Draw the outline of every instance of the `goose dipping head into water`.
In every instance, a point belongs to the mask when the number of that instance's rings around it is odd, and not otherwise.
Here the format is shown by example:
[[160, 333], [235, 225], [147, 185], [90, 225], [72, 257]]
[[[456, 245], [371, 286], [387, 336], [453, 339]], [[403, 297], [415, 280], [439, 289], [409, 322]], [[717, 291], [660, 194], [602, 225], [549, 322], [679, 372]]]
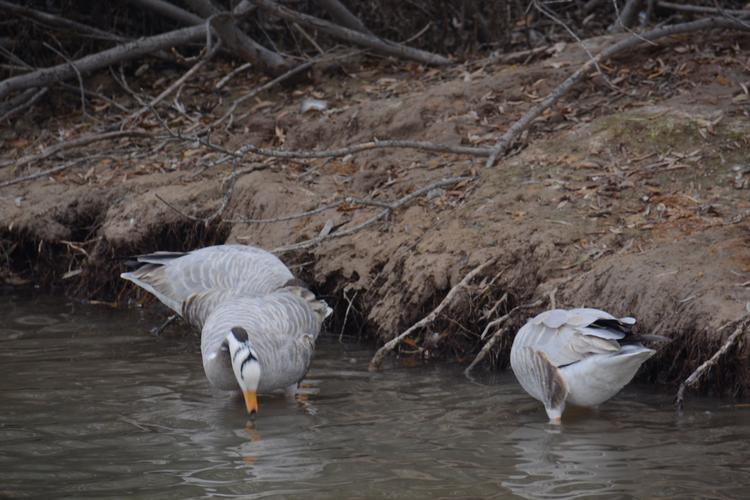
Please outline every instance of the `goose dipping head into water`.
[[221, 390], [242, 391], [248, 413], [253, 416], [258, 412], [257, 394], [283, 389], [293, 390], [306, 373], [312, 360], [316, 340], [324, 320], [331, 312], [330, 308], [296, 280], [288, 269], [277, 257], [261, 249], [240, 245], [219, 245], [184, 253], [162, 252], [137, 257], [142, 266], [121, 276], [151, 293], [201, 332], [201, 351], [204, 370], [210, 383]]
[[556, 309], [544, 312], [529, 320], [517, 333], [511, 349], [511, 367], [520, 384], [528, 394], [543, 403], [551, 423], [559, 424], [566, 404], [588, 407], [596, 406], [611, 398], [630, 382], [639, 368], [655, 351], [645, 347], [629, 333], [636, 321], [631, 317], [617, 318], [601, 310], [581, 308], [568, 310]]

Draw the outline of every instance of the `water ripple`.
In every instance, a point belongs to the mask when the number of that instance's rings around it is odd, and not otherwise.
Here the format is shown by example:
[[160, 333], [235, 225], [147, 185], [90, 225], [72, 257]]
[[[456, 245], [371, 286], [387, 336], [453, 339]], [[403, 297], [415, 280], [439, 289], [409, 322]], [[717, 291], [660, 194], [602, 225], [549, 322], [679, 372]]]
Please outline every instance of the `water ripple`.
[[632, 387], [597, 411], [571, 412], [560, 429], [548, 427], [542, 407], [522, 392], [509, 372], [467, 381], [457, 367], [397, 368], [373, 375], [366, 370], [371, 351], [323, 337], [305, 385], [306, 402], [279, 397], [261, 397], [261, 415], [254, 424], [247, 420], [241, 399], [210, 389], [202, 371], [197, 337], [177, 330], [172, 338], [154, 338], [147, 331], [162, 318], [145, 312], [81, 306], [55, 297], [10, 297], [0, 303], [0, 312], [7, 320], [0, 330], [0, 496], [172, 498], [425, 498], [670, 498], [681, 497], [731, 498], [744, 496], [750, 483], [750, 422], [748, 410], [694, 398], [683, 418], [673, 414], [670, 395]]

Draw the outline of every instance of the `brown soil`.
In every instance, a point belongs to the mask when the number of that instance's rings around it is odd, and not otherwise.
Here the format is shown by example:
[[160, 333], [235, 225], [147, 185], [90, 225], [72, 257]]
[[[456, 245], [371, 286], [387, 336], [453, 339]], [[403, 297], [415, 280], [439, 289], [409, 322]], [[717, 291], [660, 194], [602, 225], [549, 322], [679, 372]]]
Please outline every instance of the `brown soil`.
[[[489, 259], [497, 259], [474, 287], [430, 328], [403, 345], [402, 353], [469, 361], [481, 346], [479, 335], [486, 323], [515, 306], [554, 294], [558, 306], [589, 306], [639, 318], [639, 329], [674, 339], [646, 364], [645, 379], [678, 383], [716, 350], [731, 332], [719, 327], [746, 314], [750, 296], [750, 181], [748, 131], [749, 38], [696, 40], [677, 39], [613, 63], [607, 69], [612, 87], [599, 75], [588, 80], [535, 123], [519, 148], [493, 169], [483, 169], [483, 159], [408, 150], [376, 150], [334, 160], [290, 161], [250, 157], [239, 168], [257, 164], [259, 170], [240, 176], [222, 219], [275, 218], [308, 210], [344, 196], [394, 200], [441, 177], [476, 174], [477, 180], [438, 190], [393, 213], [387, 222], [375, 224], [349, 237], [328, 240], [308, 250], [281, 256], [336, 308], [332, 331], [363, 332], [386, 341], [428, 313], [467, 272]], [[330, 220], [334, 232], [352, 226], [377, 213], [378, 207], [346, 206], [304, 218], [266, 224], [195, 222], [158, 201], [157, 194], [186, 214], [204, 218], [220, 208], [231, 165], [208, 166], [221, 155], [195, 144], [131, 138], [86, 147], [87, 154], [113, 153], [52, 176], [0, 189], [1, 242], [6, 265], [0, 274], [9, 284], [27, 280], [64, 287], [80, 296], [109, 301], [137, 294], [117, 279], [125, 256], [160, 249], [186, 249], [219, 242], [239, 242], [271, 249], [315, 237]], [[426, 140], [443, 143], [488, 145], [538, 99], [546, 95], [587, 57], [581, 47], [570, 44], [553, 57], [521, 66], [484, 65], [479, 61], [448, 70], [358, 62], [316, 74], [313, 85], [267, 92], [237, 111], [251, 113], [226, 132], [212, 134], [212, 141], [233, 149], [245, 143], [288, 149], [329, 149], [380, 138]], [[84, 134], [93, 124], [69, 103], [47, 103], [52, 116], [30, 115], [2, 133], [4, 158], [37, 153], [41, 146]], [[170, 127], [187, 128], [193, 115], [206, 122], [220, 115], [232, 99], [258, 85], [257, 76], [238, 77], [221, 93], [212, 87], [229, 69], [218, 62], [196, 83], [187, 86], [180, 95], [188, 117], [168, 113]], [[725, 356], [705, 386], [739, 396], [750, 387], [750, 349], [747, 342]], [[153, 96], [180, 75], [147, 73], [136, 84]], [[59, 159], [48, 159], [21, 171], [0, 170], [0, 182], [61, 164]], [[329, 101], [326, 112], [300, 114], [300, 101], [309, 95]], [[511, 338], [501, 341], [495, 360], [504, 366]], [[514, 329], [537, 310], [526, 310], [512, 319]], [[161, 134], [159, 122], [149, 117], [140, 124]], [[506, 291], [508, 302], [492, 308]], [[99, 118], [112, 110], [89, 110]], [[592, 50], [608, 39], [592, 40]], [[113, 85], [104, 74], [100, 86]]]

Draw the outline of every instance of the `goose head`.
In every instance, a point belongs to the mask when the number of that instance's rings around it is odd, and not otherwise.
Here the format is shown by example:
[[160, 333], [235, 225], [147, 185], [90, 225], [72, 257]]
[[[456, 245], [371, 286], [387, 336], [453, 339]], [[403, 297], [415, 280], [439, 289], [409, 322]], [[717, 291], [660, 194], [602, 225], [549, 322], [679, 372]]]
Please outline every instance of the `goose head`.
[[256, 394], [260, 379], [261, 373], [261, 367], [258, 356], [256, 352], [251, 345], [247, 331], [240, 327], [234, 327], [227, 336], [226, 339], [233, 371], [244, 397], [246, 408], [251, 417], [255, 416], [258, 410], [257, 396]]

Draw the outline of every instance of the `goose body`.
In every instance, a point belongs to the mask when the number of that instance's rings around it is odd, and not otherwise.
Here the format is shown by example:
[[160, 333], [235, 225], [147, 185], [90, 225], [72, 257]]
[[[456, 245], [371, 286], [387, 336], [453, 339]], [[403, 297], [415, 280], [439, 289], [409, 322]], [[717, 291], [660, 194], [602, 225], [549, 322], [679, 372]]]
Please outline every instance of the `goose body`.
[[306, 288], [300, 287], [287, 267], [275, 256], [261, 249], [239, 245], [219, 245], [185, 253], [159, 252], [137, 257], [144, 266], [120, 276], [153, 294], [163, 303], [179, 314], [192, 326], [201, 331], [201, 351], [204, 370], [210, 383], [222, 390], [240, 390], [244, 393], [248, 410], [252, 414], [257, 410], [256, 391], [265, 392], [288, 388], [301, 380], [307, 371], [313, 356], [315, 343], [323, 321], [330, 311], [327, 305]]
[[529, 320], [519, 331], [514, 340], [511, 350], [511, 367], [519, 382], [526, 392], [543, 403], [551, 422], [558, 423], [567, 402], [580, 406], [596, 406], [611, 398], [630, 382], [638, 369], [655, 351], [645, 347], [630, 336], [629, 331], [635, 321], [632, 317], [617, 318], [601, 310], [582, 308], [567, 310], [556, 309], [544, 312]]
[[[266, 295], [253, 297], [218, 291], [207, 292], [193, 296], [184, 304], [183, 315], [190, 324], [201, 327], [201, 351], [205, 373], [210, 383], [219, 389], [228, 390], [239, 390], [238, 382], [233, 371], [226, 336], [234, 328], [239, 327], [247, 332], [249, 341], [256, 353], [263, 376], [259, 380], [257, 391], [262, 393], [286, 388], [299, 382], [305, 375], [313, 357], [315, 342], [327, 312], [327, 306], [306, 289], [298, 287], [285, 287]], [[211, 307], [204, 307], [208, 303], [216, 303]]]

